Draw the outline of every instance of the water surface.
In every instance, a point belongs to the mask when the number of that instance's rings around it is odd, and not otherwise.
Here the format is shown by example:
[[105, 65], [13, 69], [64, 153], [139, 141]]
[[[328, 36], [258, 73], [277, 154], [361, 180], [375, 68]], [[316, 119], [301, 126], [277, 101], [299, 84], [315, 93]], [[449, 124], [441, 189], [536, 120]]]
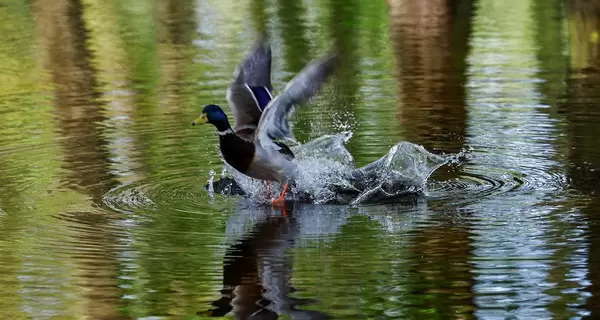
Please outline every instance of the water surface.
[[[600, 148], [600, 78], [598, 60], [597, 8], [589, 1], [494, 0], [434, 1], [283, 0], [199, 1], [92, 0], [10, 1], [0, 5], [0, 284], [0, 319], [207, 319], [212, 317], [270, 319], [280, 316], [295, 319], [568, 319], [600, 317], [600, 218]], [[426, 195], [401, 202], [353, 206], [291, 203], [283, 211], [240, 197], [211, 195], [203, 188], [213, 172], [219, 176], [222, 169], [213, 128], [189, 126], [205, 103], [226, 105], [225, 90], [234, 68], [259, 31], [271, 34], [273, 51], [273, 83], [277, 91], [311, 60], [335, 45], [344, 53], [340, 70], [309, 107], [299, 109], [293, 118], [297, 140], [304, 142], [329, 134], [353, 132], [347, 146], [359, 167], [380, 158], [399, 140], [417, 144], [436, 154], [461, 156], [440, 168], [428, 179]]]

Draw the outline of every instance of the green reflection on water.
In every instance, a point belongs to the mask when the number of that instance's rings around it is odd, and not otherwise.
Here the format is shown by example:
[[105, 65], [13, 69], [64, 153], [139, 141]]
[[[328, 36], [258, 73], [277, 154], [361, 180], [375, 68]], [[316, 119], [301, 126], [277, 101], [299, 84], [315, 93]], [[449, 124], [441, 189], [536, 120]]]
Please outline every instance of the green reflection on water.
[[[459, 1], [450, 6], [437, 0], [424, 9], [403, 1], [272, 1], [250, 0], [239, 1], [41, 0], [33, 1], [9, 1], [0, 5], [0, 116], [0, 283], [0, 313], [14, 319], [43, 318], [44, 314], [66, 318], [124, 318], [153, 316], [192, 316], [207, 309], [210, 302], [219, 298], [228, 246], [226, 233], [232, 213], [239, 211], [237, 200], [220, 196], [210, 199], [203, 189], [211, 169], [220, 172], [221, 164], [216, 147], [217, 140], [211, 128], [191, 128], [189, 124], [207, 102], [225, 105], [225, 89], [236, 64], [257, 33], [268, 30], [274, 42], [274, 83], [278, 91], [310, 60], [333, 46], [345, 53], [339, 77], [307, 108], [299, 109], [294, 119], [300, 141], [349, 128], [355, 132], [348, 146], [360, 166], [381, 157], [396, 141], [407, 139], [439, 152], [459, 152], [474, 129], [493, 130], [470, 120], [478, 112], [465, 101], [506, 103], [511, 126], [526, 127], [538, 120], [526, 118], [519, 105], [539, 102], [551, 106], [548, 116], [560, 123], [546, 131], [552, 134], [567, 127], [565, 136], [551, 140], [555, 162], [572, 161], [571, 173], [576, 188], [592, 193], [595, 182], [583, 168], [597, 164], [597, 126], [592, 119], [598, 81], [594, 76], [568, 75], [567, 69], [593, 71], [597, 66], [598, 45], [593, 39], [595, 16], [587, 20], [576, 14], [578, 9], [541, 1]], [[439, 211], [430, 219], [446, 222], [395, 233], [385, 229], [382, 223], [349, 209], [351, 215], [337, 231], [313, 236], [292, 250], [296, 296], [321, 300], [307, 308], [342, 317], [473, 318], [475, 308], [471, 264], [474, 226], [454, 221], [455, 210]], [[576, 246], [565, 246], [548, 257], [558, 261], [549, 272], [548, 281], [567, 289], [578, 286], [564, 276], [571, 265], [562, 260], [577, 254]], [[503, 69], [501, 90], [490, 94], [467, 88], [467, 81], [489, 81], [486, 67]], [[579, 302], [579, 297], [553, 289], [546, 292], [560, 298], [548, 306], [554, 316], [574, 315], [566, 304]], [[126, 204], [106, 205], [104, 196], [116, 186], [132, 193]], [[551, 220], [557, 239], [577, 223]], [[584, 106], [563, 116], [558, 115], [560, 102]], [[472, 42], [471, 32], [481, 39], [497, 43]], [[500, 60], [476, 60], [486, 54]], [[399, 214], [397, 224], [411, 224]], [[519, 136], [512, 134], [505, 138], [514, 142]], [[484, 116], [480, 122], [495, 123]], [[277, 244], [278, 237], [266, 239]]]

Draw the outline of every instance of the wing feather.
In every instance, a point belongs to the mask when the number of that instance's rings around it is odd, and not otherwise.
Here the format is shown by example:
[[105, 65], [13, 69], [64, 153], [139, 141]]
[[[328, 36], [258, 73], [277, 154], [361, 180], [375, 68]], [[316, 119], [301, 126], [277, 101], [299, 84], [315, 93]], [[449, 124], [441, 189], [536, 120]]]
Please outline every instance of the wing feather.
[[266, 36], [261, 36], [254, 44], [243, 60], [239, 63], [234, 73], [233, 79], [227, 91], [227, 98], [233, 114], [235, 122], [234, 131], [246, 128], [256, 128], [262, 113], [265, 104], [269, 102], [264, 100], [270, 97], [272, 91], [271, 76], [271, 66], [272, 56], [271, 49]]
[[294, 140], [288, 119], [295, 106], [305, 103], [318, 93], [329, 77], [336, 70], [338, 59], [338, 53], [330, 53], [312, 62], [308, 65], [295, 77], [289, 82], [282, 92], [269, 103], [265, 109], [258, 125], [257, 131], [255, 135], [255, 142], [265, 149], [271, 148], [277, 150], [281, 148], [274, 140]]

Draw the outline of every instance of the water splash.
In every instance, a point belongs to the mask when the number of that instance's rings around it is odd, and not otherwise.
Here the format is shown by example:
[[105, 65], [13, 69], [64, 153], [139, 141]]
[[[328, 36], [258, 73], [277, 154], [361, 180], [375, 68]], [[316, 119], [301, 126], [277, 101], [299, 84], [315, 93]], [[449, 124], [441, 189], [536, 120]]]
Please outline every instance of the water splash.
[[[293, 148], [300, 170], [288, 199], [303, 202], [308, 202], [320, 204], [325, 203], [354, 204], [378, 202], [400, 197], [421, 194], [425, 191], [426, 180], [438, 168], [451, 160], [451, 156], [440, 156], [430, 153], [421, 146], [406, 142], [400, 142], [393, 146], [385, 156], [364, 167], [356, 168], [353, 157], [345, 147], [345, 143], [352, 137], [351, 132], [335, 135], [326, 135], [299, 146]], [[260, 202], [268, 202], [282, 187], [277, 183], [272, 181], [268, 191], [264, 181], [252, 179], [238, 172], [230, 166], [224, 165], [236, 184], [246, 196]], [[229, 184], [229, 189], [220, 193], [228, 194], [234, 187]]]
[[356, 204], [368, 201], [381, 201], [387, 199], [421, 193], [425, 191], [426, 182], [430, 175], [438, 168], [447, 162], [451, 161], [451, 157], [439, 156], [428, 152], [424, 147], [407, 142], [399, 142], [391, 148], [385, 156], [374, 162], [364, 167], [358, 169], [352, 173], [353, 182], [353, 186], [361, 190], [361, 193], [352, 200], [350, 204]]
[[[214, 183], [215, 171], [211, 169], [209, 172], [208, 188], [207, 189], [210, 199], [213, 200], [215, 191], [214, 188]], [[224, 169], [221, 175], [221, 179], [225, 177], [225, 171]]]

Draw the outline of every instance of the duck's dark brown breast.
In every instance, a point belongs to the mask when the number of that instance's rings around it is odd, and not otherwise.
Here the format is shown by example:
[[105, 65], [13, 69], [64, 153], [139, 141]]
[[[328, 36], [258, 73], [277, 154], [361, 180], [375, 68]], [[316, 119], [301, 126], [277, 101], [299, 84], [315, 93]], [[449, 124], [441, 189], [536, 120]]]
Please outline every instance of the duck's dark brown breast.
[[226, 135], [220, 136], [220, 150], [226, 162], [237, 170], [243, 173], [246, 173], [254, 157], [255, 151], [255, 147], [253, 143], [243, 139], [234, 134], [228, 134]]

